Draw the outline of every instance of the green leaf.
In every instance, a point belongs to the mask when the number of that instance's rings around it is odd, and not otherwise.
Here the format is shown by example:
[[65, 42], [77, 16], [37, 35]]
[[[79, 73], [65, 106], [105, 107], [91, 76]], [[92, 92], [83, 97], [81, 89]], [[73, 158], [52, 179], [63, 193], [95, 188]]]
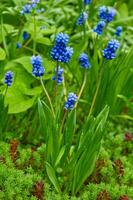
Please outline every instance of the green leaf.
[[63, 146], [60, 151], [55, 163], [55, 167], [58, 165], [61, 159], [64, 154], [65, 150], [65, 148], [67, 147]]
[[0, 47], [0, 60], [5, 60], [6, 56], [6, 54], [4, 50]]
[[75, 154], [73, 161], [70, 164], [70, 168], [73, 168], [72, 183], [72, 188], [73, 194], [77, 193], [81, 186], [85, 180], [92, 172], [93, 171], [95, 162], [99, 152], [100, 147], [104, 129], [107, 118], [109, 111], [109, 109], [106, 105], [105, 107], [97, 117], [92, 121], [92, 117], [90, 117], [90, 126], [87, 132], [85, 134], [83, 131], [82, 135], [83, 134], [81, 141], [79, 142], [79, 146], [76, 151]]
[[36, 40], [37, 43], [43, 44], [48, 46], [52, 45], [52, 44], [49, 38], [43, 37], [37, 37]]
[[58, 192], [60, 192], [60, 188], [57, 177], [56, 178], [56, 174], [54, 169], [47, 161], [46, 164], [46, 170], [49, 178], [52, 183], [57, 191]]

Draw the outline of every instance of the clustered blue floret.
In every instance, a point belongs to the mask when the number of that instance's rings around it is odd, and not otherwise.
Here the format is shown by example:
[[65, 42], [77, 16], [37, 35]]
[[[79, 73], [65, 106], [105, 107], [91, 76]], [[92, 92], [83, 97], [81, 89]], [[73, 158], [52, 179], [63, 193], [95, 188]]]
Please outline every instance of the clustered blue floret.
[[59, 62], [68, 63], [70, 60], [72, 56], [73, 52], [73, 48], [67, 46], [67, 45], [69, 41], [69, 36], [66, 34], [60, 33], [56, 36], [55, 43], [55, 44], [51, 51], [51, 56], [53, 59], [54, 60]]
[[25, 4], [22, 8], [20, 12], [22, 15], [26, 14], [30, 14], [32, 10], [32, 9], [36, 8], [37, 4], [41, 1], [39, 0], [31, 0], [31, 3]]
[[21, 43], [19, 42], [16, 43], [16, 48], [19, 49], [22, 47]]
[[97, 25], [94, 27], [93, 31], [97, 33], [98, 35], [102, 35], [103, 31], [103, 30], [106, 25], [105, 21], [99, 21]]
[[116, 29], [116, 33], [115, 31], [116, 36], [120, 37], [122, 33], [123, 28], [120, 26], [119, 25]]
[[29, 36], [28, 32], [24, 31], [22, 35], [23, 40], [27, 40], [29, 37]]
[[32, 69], [32, 73], [35, 77], [39, 77], [43, 76], [45, 71], [42, 65], [42, 57], [40, 55], [34, 56], [34, 54], [31, 58]]
[[114, 8], [103, 6], [102, 5], [99, 9], [99, 17], [100, 19], [105, 21], [107, 23], [111, 22], [111, 20], [112, 22], [116, 14], [116, 10]]
[[8, 71], [5, 75], [5, 79], [4, 82], [8, 87], [12, 85], [13, 79], [13, 72], [12, 71]]
[[103, 54], [104, 58], [108, 59], [106, 60], [111, 60], [115, 58], [116, 56], [116, 52], [117, 50], [120, 46], [120, 44], [118, 40], [114, 39], [113, 39], [109, 41], [106, 48], [103, 50]]
[[55, 80], [59, 86], [62, 82], [63, 80], [63, 73], [64, 71], [61, 67], [60, 69], [60, 65], [58, 68], [58, 72], [57, 74], [57, 69], [55, 69], [55, 74], [52, 78], [52, 80]]
[[82, 12], [77, 20], [77, 25], [81, 25], [80, 26], [84, 24], [87, 20], [88, 18], [88, 14], [86, 12]]
[[66, 100], [64, 108], [68, 110], [68, 109], [71, 110], [73, 109], [76, 102], [78, 98], [76, 95], [77, 94], [71, 93], [69, 93], [67, 98], [67, 102]]
[[83, 68], [87, 69], [91, 67], [91, 65], [89, 61], [88, 55], [85, 53], [81, 53], [79, 58], [80, 66]]
[[23, 6], [21, 11], [19, 12], [23, 15], [26, 14], [30, 14], [30, 13], [32, 9], [33, 8], [31, 4], [27, 4]]
[[84, 5], [87, 5], [91, 3], [93, 1], [91, 0], [84, 0]]

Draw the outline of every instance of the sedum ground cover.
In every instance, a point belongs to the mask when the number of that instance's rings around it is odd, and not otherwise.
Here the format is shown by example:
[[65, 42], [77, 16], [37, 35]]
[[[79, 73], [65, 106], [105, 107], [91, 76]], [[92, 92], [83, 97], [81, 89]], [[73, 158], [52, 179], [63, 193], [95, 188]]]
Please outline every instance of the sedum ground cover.
[[41, 199], [54, 200], [58, 199], [109, 200], [133, 200], [133, 172], [132, 168], [133, 162], [133, 53], [133, 9], [132, 11], [133, 4], [132, 0], [127, 1], [81, 0], [23, 0], [19, 1], [15, 0], [2, 0], [0, 3], [0, 47], [0, 200]]

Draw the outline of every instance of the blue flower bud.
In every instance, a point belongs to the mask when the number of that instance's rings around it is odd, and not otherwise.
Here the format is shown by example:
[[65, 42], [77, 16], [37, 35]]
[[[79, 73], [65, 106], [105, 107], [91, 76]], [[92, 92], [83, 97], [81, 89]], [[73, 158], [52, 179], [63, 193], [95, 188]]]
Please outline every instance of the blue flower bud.
[[4, 82], [8, 87], [12, 85], [13, 79], [13, 72], [12, 71], [8, 71], [5, 75], [5, 79]]
[[72, 93], [69, 93], [67, 98], [67, 102], [66, 100], [64, 108], [68, 110], [68, 109], [71, 110], [73, 109], [78, 97], [77, 98], [76, 94]]

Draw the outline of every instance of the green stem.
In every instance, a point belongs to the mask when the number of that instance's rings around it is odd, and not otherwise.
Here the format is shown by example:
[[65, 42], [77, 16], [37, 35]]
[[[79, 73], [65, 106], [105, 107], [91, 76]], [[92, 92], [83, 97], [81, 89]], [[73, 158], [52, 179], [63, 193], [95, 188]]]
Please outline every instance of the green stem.
[[89, 113], [89, 117], [91, 115], [94, 108], [94, 107], [97, 97], [99, 90], [102, 78], [104, 66], [105, 62], [103, 60], [103, 65], [102, 66], [99, 74], [99, 78], [96, 86], [96, 90], [92, 101], [91, 107]]
[[86, 84], [87, 78], [87, 71], [85, 70], [83, 83], [82, 84], [81, 88], [79, 92], [77, 101], [75, 105], [76, 108], [78, 103], [78, 102], [82, 94]]
[[65, 79], [63, 74], [63, 79], [62, 83], [63, 87], [63, 92], [65, 100], [66, 102], [67, 100], [67, 92], [65, 84]]
[[60, 131], [61, 134], [63, 131], [64, 125], [67, 114], [68, 113], [66, 109], [62, 120]]
[[36, 20], [35, 15], [34, 13], [33, 20], [34, 28], [34, 32], [33, 45], [33, 52], [35, 56], [36, 50]]
[[40, 81], [45, 94], [46, 94], [48, 100], [50, 105], [51, 109], [52, 112], [54, 117], [55, 117], [55, 113], [53, 107], [50, 96], [49, 95], [45, 87], [43, 82], [42, 77], [40, 77]]

